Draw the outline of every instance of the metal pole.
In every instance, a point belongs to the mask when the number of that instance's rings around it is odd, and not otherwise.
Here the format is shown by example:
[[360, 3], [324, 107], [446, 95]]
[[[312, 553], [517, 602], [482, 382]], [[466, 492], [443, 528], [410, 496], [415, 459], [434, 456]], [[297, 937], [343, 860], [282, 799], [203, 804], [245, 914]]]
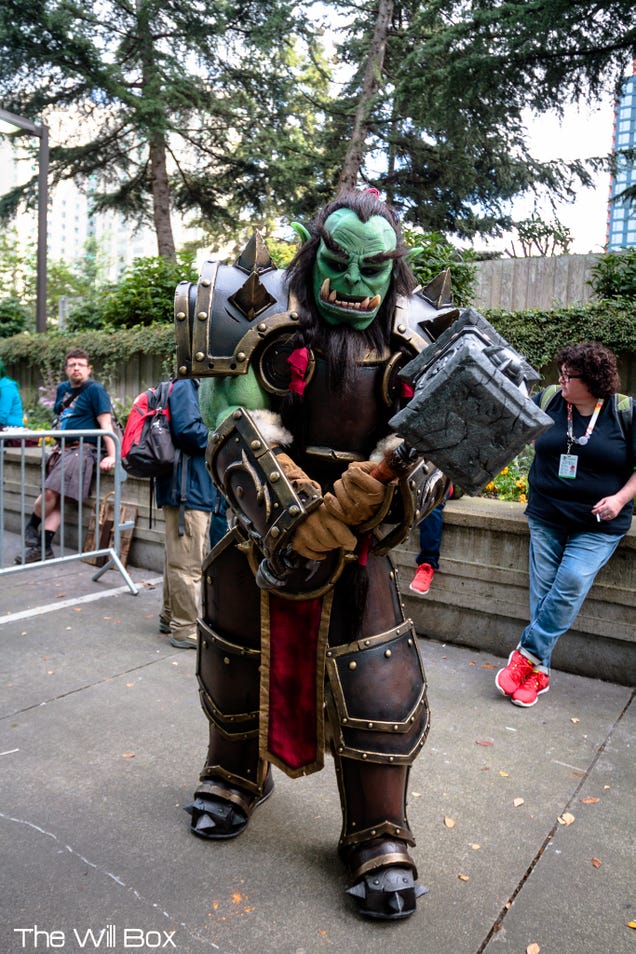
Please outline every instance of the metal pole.
[[47, 250], [48, 177], [49, 155], [49, 131], [47, 126], [35, 124], [28, 120], [0, 108], [0, 121], [13, 126], [18, 130], [39, 137], [38, 198], [37, 272], [36, 283], [36, 331], [42, 333], [46, 331]]
[[37, 255], [36, 312], [36, 332], [42, 333], [46, 332], [47, 310], [47, 229], [48, 195], [49, 136], [48, 126], [41, 126], [40, 131], [38, 193], [38, 222]]

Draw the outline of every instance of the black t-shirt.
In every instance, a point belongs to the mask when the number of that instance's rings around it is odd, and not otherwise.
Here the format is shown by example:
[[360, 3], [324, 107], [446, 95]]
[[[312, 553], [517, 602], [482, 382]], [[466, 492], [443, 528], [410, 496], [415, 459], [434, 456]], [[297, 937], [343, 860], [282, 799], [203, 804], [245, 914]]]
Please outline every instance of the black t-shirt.
[[[572, 479], [559, 477], [560, 456], [567, 453], [567, 404], [559, 393], [544, 410], [556, 423], [535, 440], [535, 457], [529, 473], [529, 499], [526, 514], [551, 526], [571, 532], [595, 531], [613, 534], [624, 534], [632, 524], [633, 504], [631, 499], [613, 520], [599, 522], [590, 510], [600, 499], [614, 494], [622, 488], [633, 472], [636, 461], [636, 424], [631, 427], [631, 450], [624, 439], [613, 396], [605, 400], [588, 443], [584, 445], [572, 444], [569, 452], [578, 458], [576, 477]], [[591, 416], [581, 416], [573, 405], [573, 433], [575, 437], [583, 437]], [[540, 393], [533, 398], [536, 404], [540, 403]]]

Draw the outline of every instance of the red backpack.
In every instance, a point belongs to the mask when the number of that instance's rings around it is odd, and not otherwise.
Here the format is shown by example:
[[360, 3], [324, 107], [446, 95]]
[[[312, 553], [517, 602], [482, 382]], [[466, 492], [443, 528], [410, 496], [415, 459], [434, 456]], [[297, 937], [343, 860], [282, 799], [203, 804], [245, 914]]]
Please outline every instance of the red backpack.
[[121, 464], [130, 476], [140, 478], [152, 478], [172, 474], [176, 455], [170, 424], [170, 413], [168, 399], [173, 387], [173, 381], [163, 381], [158, 386], [148, 388], [135, 399], [123, 433], [121, 452]]

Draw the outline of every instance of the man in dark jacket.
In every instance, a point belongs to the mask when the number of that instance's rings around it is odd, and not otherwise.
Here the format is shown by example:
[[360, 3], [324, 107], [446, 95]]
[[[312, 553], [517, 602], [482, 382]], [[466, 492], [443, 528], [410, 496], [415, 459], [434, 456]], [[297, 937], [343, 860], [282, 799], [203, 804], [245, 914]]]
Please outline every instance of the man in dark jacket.
[[207, 550], [210, 516], [215, 507], [216, 491], [206, 468], [205, 453], [208, 441], [208, 429], [201, 417], [198, 395], [199, 382], [195, 380], [181, 380], [174, 383], [169, 399], [173, 440], [178, 453], [173, 475], [156, 479], [157, 506], [163, 508], [165, 523], [165, 549], [162, 609], [160, 613], [160, 632], [170, 633], [170, 644], [178, 648], [196, 648], [197, 642], [196, 629], [199, 606], [199, 596], [202, 560]]

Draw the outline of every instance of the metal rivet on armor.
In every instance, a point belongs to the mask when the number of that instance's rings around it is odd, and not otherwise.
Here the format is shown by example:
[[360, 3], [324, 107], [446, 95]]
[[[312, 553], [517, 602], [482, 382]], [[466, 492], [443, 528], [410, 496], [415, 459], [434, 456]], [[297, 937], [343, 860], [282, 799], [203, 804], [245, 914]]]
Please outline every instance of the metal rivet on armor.
[[235, 419], [239, 419], [242, 415], [242, 413], [240, 409], [238, 409], [234, 412], [233, 413], [233, 418]]
[[294, 320], [298, 320], [299, 316], [298, 312], [294, 311], [292, 312], [290, 312], [290, 318]]
[[389, 757], [389, 762], [393, 762], [394, 761], [394, 757], [392, 756]]
[[415, 489], [416, 487], [416, 482], [413, 480], [412, 479], [409, 483], [410, 490], [411, 489]]
[[354, 661], [350, 661], [348, 667], [351, 670], [355, 670], [357, 667], [357, 663]]
[[394, 831], [395, 836], [396, 835], [400, 835], [401, 834], [401, 830], [398, 828], [397, 827]]
[[375, 836], [377, 834], [377, 830], [373, 829], [372, 829], [370, 833], [371, 835]]
[[185, 313], [186, 312], [178, 312], [176, 316], [177, 319], [180, 320], [184, 320], [186, 316]]
[[183, 365], [179, 367], [179, 373], [182, 374], [186, 374], [187, 372], [187, 366]]
[[395, 574], [394, 571], [390, 571], [389, 574], [390, 579], [394, 579], [395, 578]]
[[345, 724], [349, 723], [348, 722], [348, 720], [346, 717], [342, 719], [342, 723]]
[[394, 724], [393, 729], [394, 731], [398, 731], [399, 730], [399, 726], [398, 724]]
[[251, 449], [256, 450], [260, 449], [262, 445], [261, 444], [260, 440], [254, 439], [250, 444]]
[[203, 639], [202, 644], [204, 649], [207, 649], [208, 645], [206, 641], [204, 640]]
[[387, 649], [384, 654], [386, 658], [390, 658], [392, 655], [392, 651], [389, 649]]
[[362, 759], [365, 760], [368, 758], [367, 752], [362, 754]]
[[344, 751], [344, 746], [338, 746], [338, 752], [341, 753]]
[[200, 362], [204, 360], [205, 356], [205, 354], [204, 353], [199, 351], [195, 353], [195, 359]]
[[207, 312], [203, 311], [202, 311], [197, 314], [197, 318], [200, 320], [207, 320]]
[[269, 478], [271, 482], [275, 482], [279, 480], [280, 478], [280, 473], [277, 471], [272, 471], [269, 476]]
[[413, 642], [412, 638], [410, 638], [407, 640], [407, 644], [410, 646], [414, 645], [413, 644]]
[[213, 578], [209, 576], [206, 577], [206, 581], [208, 584], [212, 584], [213, 580]]
[[292, 505], [289, 509], [289, 513], [293, 516], [297, 516], [300, 512], [300, 508], [296, 505]]
[[415, 517], [417, 520], [420, 516], [420, 512], [421, 511], [417, 510], [415, 512]]
[[261, 323], [257, 326], [257, 330], [260, 332], [264, 332], [268, 329], [265, 323]]
[[228, 657], [224, 657], [224, 659], [223, 661], [225, 665], [229, 665], [230, 664], [230, 660]]
[[280, 529], [276, 527], [273, 527], [271, 531], [271, 536], [275, 538], [277, 538], [280, 534]]
[[399, 332], [402, 333], [406, 331], [406, 326], [403, 324], [401, 324], [397, 326]]
[[368, 646], [370, 645], [370, 641], [368, 640], [369, 639], [365, 640], [365, 645]]
[[374, 727], [374, 724], [371, 722], [368, 723], [368, 728], [371, 729]]
[[241, 362], [245, 361], [246, 357], [246, 353], [241, 351], [237, 353], [236, 357], [239, 362]]
[[202, 279], [200, 283], [203, 287], [209, 287], [211, 283], [209, 279]]
[[327, 651], [326, 655], [329, 659], [333, 655], [331, 651]]

